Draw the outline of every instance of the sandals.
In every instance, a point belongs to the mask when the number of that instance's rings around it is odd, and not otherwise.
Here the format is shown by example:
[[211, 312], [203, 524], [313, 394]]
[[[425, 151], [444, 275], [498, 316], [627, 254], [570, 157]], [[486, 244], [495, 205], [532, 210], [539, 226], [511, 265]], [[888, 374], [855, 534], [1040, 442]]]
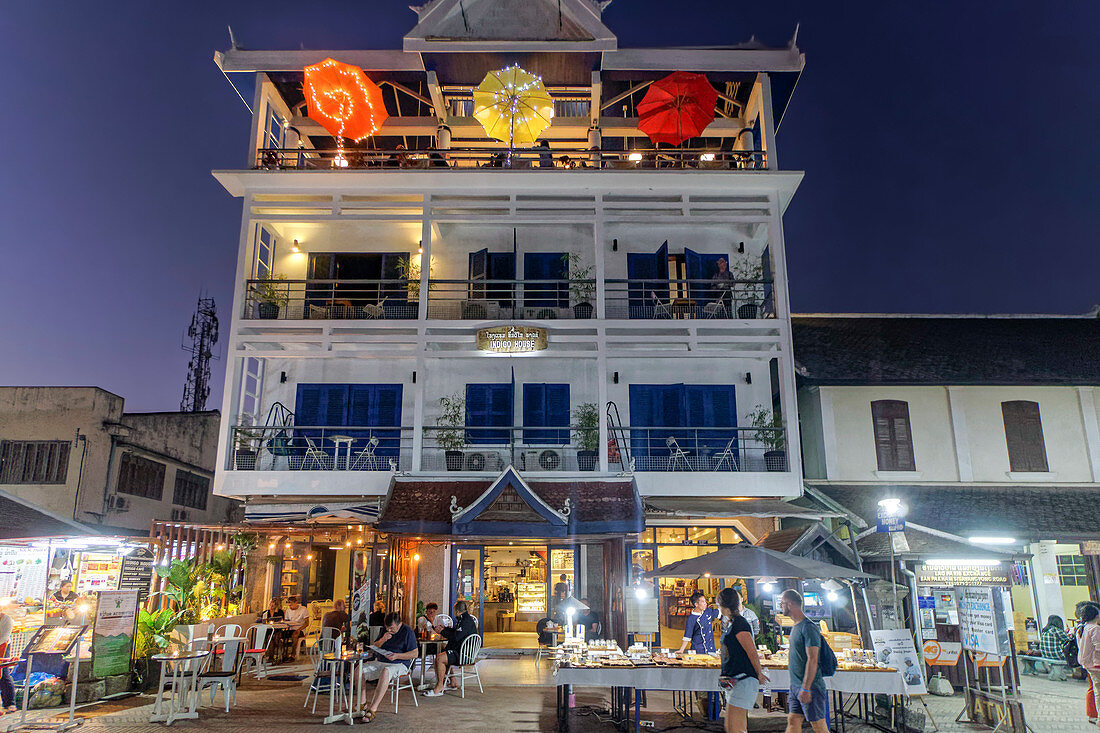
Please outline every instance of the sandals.
[[362, 722], [367, 723], [372, 722], [375, 716], [374, 712], [368, 709], [369, 710], [364, 711], [363, 716]]
[[424, 697], [439, 697], [444, 695], [444, 691], [436, 691], [434, 688], [423, 693]]

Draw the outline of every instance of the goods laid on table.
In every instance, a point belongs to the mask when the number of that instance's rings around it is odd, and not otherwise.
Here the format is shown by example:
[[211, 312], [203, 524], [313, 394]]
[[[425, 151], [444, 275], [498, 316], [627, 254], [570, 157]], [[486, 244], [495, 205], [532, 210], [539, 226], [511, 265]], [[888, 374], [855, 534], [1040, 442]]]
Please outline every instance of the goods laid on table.
[[[837, 667], [839, 671], [866, 672], [882, 672], [897, 673], [898, 669], [886, 665], [876, 660], [874, 651], [855, 648], [838, 650], [837, 655]], [[761, 659], [761, 666], [765, 669], [788, 669], [788, 656], [786, 648], [773, 653], [764, 646], [758, 646], [758, 653]]]
[[559, 667], [573, 668], [661, 667], [706, 668], [719, 668], [721, 659], [715, 655], [688, 652], [680, 654], [666, 650], [653, 651], [641, 644], [633, 645], [624, 653], [615, 641], [597, 640], [587, 643], [579, 639], [570, 639], [552, 651], [553, 657]]

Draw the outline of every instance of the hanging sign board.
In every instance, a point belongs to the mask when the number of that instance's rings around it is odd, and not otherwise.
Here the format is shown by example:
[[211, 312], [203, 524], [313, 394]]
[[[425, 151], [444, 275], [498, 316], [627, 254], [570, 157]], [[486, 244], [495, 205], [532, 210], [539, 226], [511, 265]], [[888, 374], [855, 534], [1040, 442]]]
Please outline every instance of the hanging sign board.
[[153, 573], [153, 553], [147, 548], [138, 548], [123, 558], [118, 583], [118, 590], [138, 590], [138, 604], [143, 604], [149, 595]]
[[941, 587], [964, 586], [1010, 586], [1010, 572], [1007, 563], [999, 563], [995, 565], [982, 565], [960, 564], [956, 565], [926, 564], [918, 564], [916, 571], [916, 582], [918, 586], [936, 586]]
[[350, 626], [352, 639], [358, 639], [360, 631], [365, 631], [368, 625], [368, 617], [371, 611], [370, 579], [366, 578], [362, 585], [355, 591], [352, 597], [352, 605], [350, 617]]
[[1080, 546], [1082, 555], [1100, 555], [1100, 541], [1086, 541], [1079, 544]]
[[1003, 604], [1003, 597], [999, 590], [989, 587], [957, 587], [959, 624], [962, 646], [968, 650], [992, 655], [1005, 656], [1010, 654]]
[[134, 631], [137, 612], [138, 590], [116, 590], [99, 592], [93, 631], [93, 675], [98, 678], [128, 672], [132, 653]]
[[895, 512], [889, 512], [883, 507], [879, 507], [877, 515], [876, 533], [884, 533], [903, 532], [905, 528], [905, 522], [903, 517]]
[[508, 325], [482, 329], [477, 331], [477, 349], [485, 352], [510, 354], [535, 352], [547, 349], [548, 343], [547, 329], [538, 327]]

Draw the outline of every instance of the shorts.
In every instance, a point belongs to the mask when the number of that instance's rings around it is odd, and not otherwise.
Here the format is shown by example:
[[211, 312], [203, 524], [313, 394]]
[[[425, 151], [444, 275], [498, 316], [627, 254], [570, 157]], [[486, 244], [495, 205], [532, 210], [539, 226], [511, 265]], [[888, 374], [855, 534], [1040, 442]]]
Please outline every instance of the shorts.
[[801, 690], [801, 686], [792, 686], [788, 699], [788, 713], [802, 715], [809, 723], [825, 719], [827, 715], [828, 697], [826, 690], [816, 686], [811, 688], [811, 701], [807, 703], [802, 703], [797, 696]]
[[377, 680], [384, 669], [389, 669], [392, 677], [404, 675], [410, 668], [405, 664], [401, 662], [392, 663], [379, 661], [371, 661], [363, 664], [362, 669], [363, 678], [369, 681]]
[[752, 710], [755, 704], [759, 687], [759, 681], [754, 677], [748, 676], [734, 683], [733, 686], [724, 690], [726, 705], [748, 710]]
[[459, 656], [458, 651], [454, 650], [446, 650], [447, 662], [449, 666], [453, 666], [458, 665], [459, 661], [458, 662]]

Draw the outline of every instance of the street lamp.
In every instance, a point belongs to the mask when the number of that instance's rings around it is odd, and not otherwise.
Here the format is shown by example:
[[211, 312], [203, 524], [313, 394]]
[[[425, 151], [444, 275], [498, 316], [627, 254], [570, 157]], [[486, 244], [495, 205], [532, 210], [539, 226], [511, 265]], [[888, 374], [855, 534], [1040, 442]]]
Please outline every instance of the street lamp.
[[898, 608], [896, 577], [896, 565], [893, 532], [897, 522], [906, 515], [908, 508], [898, 496], [888, 496], [879, 500], [879, 531], [885, 531], [881, 528], [884, 524], [890, 527], [890, 559], [891, 581], [893, 596], [894, 624], [897, 624], [900, 616]]

